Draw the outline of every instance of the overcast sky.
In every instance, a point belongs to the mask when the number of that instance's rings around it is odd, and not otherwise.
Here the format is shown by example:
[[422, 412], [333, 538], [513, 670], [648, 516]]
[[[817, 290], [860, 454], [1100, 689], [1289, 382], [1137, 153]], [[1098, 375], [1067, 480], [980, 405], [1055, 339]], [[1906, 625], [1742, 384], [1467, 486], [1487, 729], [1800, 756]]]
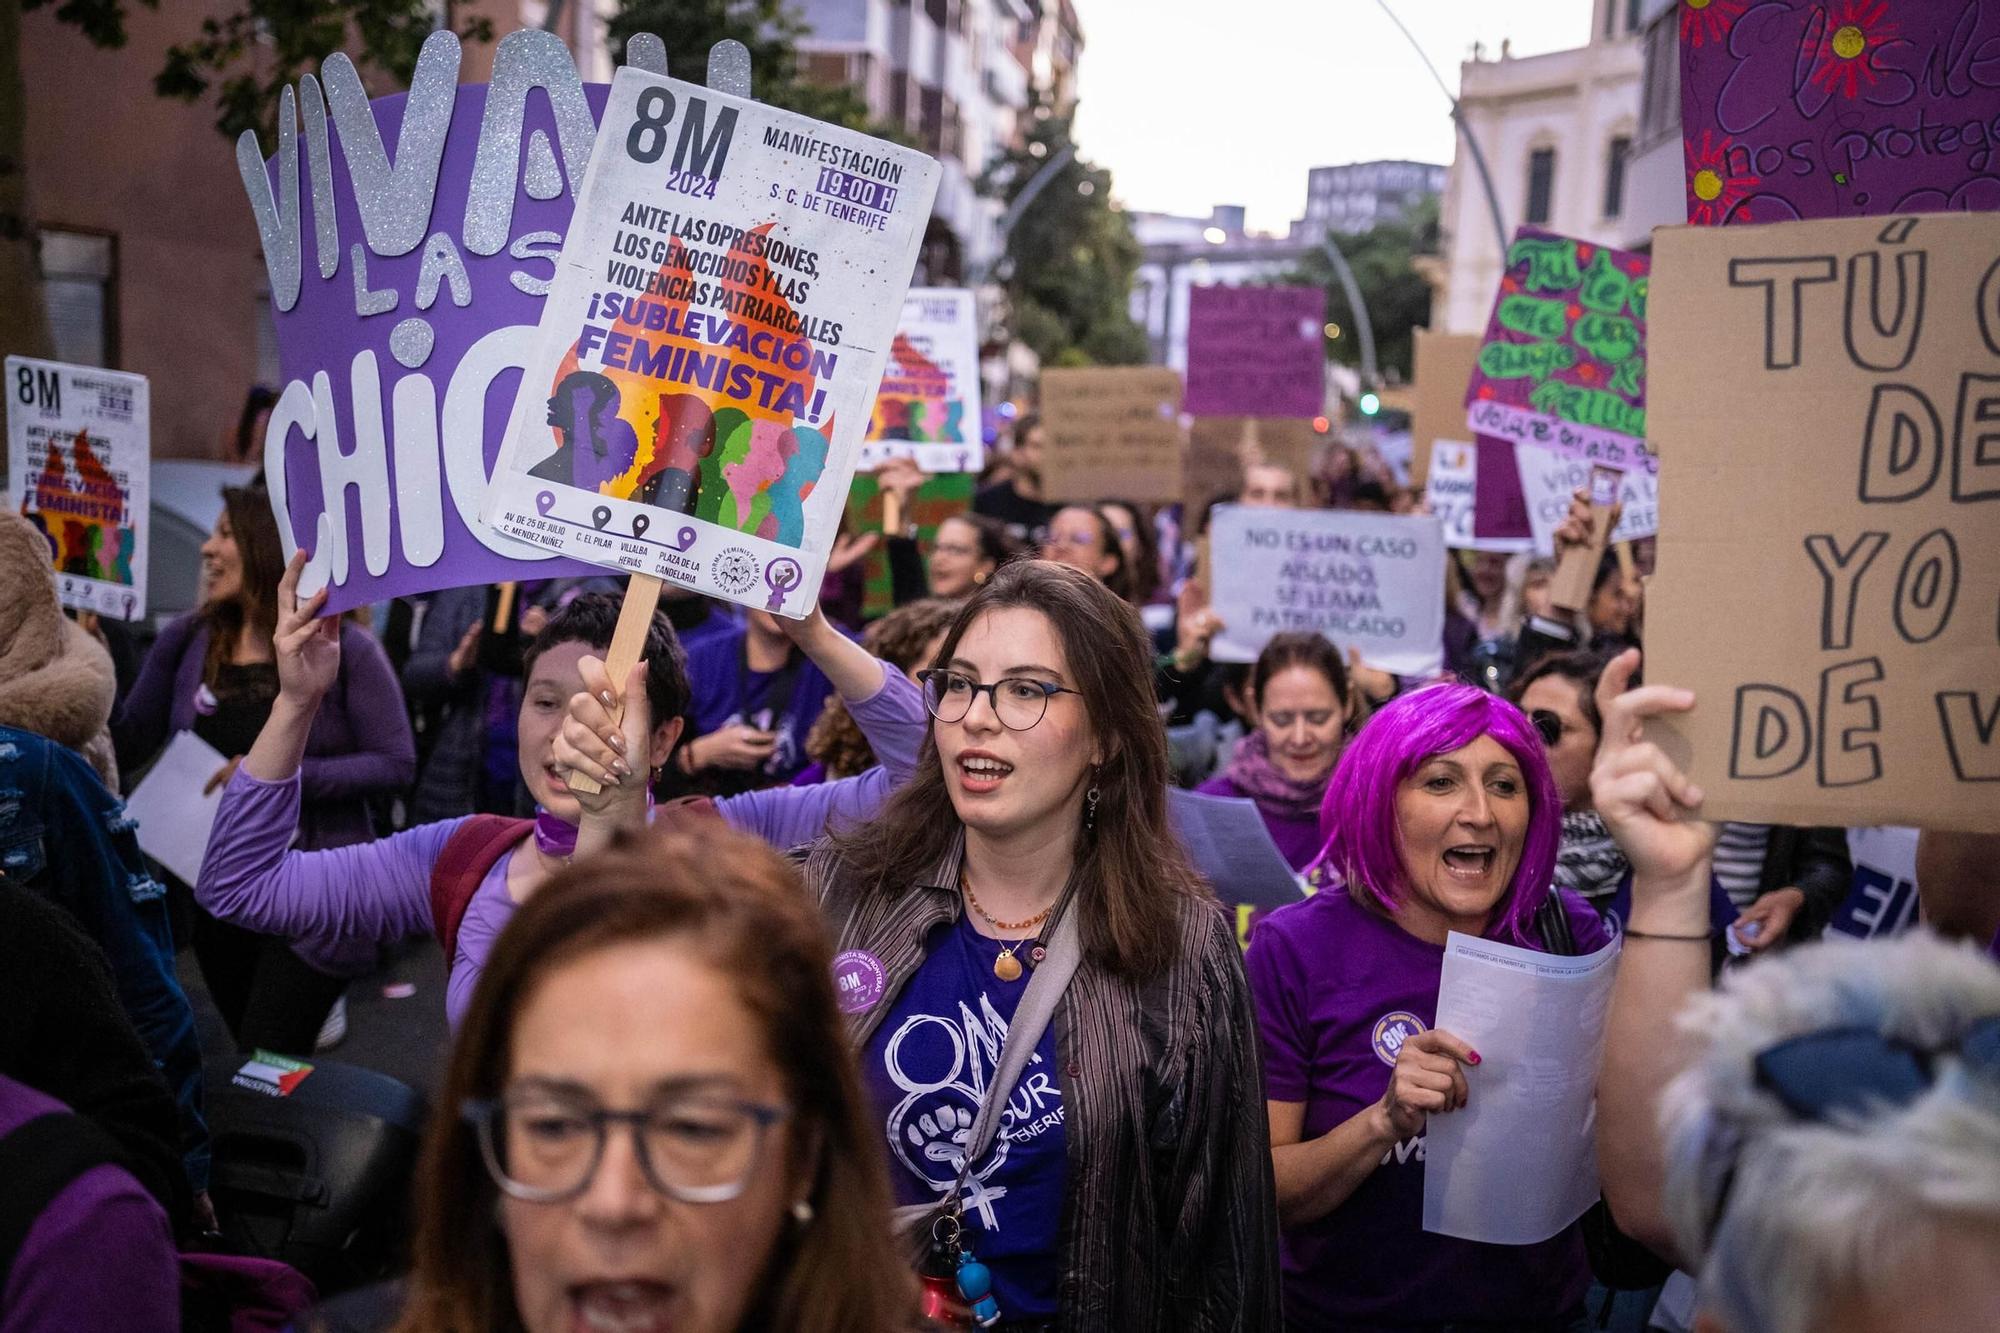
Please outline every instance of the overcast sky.
[[[1251, 228], [1278, 232], [1302, 212], [1310, 167], [1376, 159], [1450, 162], [1454, 135], [1447, 103], [1420, 60], [1374, 0], [1076, 0], [1085, 35], [1076, 135], [1084, 155], [1113, 172], [1115, 193], [1130, 208], [1205, 215], [1213, 204], [1246, 204]], [[1519, 56], [1585, 44], [1592, 0], [1388, 0], [1454, 92], [1460, 63], [1479, 40], [1493, 57], [1506, 36]]]

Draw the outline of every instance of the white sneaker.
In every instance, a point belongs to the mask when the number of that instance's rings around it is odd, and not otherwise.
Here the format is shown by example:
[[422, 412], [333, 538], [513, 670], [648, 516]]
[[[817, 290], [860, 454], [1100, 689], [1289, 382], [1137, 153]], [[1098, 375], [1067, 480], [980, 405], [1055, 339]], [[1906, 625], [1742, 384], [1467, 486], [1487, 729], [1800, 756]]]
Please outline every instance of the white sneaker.
[[314, 1050], [319, 1051], [328, 1050], [338, 1045], [345, 1039], [348, 1030], [346, 996], [343, 992], [331, 1006], [315, 1041]]

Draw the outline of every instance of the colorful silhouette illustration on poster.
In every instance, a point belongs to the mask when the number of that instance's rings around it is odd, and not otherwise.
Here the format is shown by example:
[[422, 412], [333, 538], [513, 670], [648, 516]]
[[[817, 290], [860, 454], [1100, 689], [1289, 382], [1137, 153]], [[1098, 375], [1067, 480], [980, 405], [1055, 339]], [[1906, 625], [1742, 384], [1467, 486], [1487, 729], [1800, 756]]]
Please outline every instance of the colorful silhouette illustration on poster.
[[633, 467], [638, 453], [638, 438], [632, 426], [621, 418], [621, 393], [606, 375], [577, 369], [564, 376], [548, 401], [547, 423], [558, 433], [560, 449], [530, 470], [534, 477], [598, 493], [612, 493], [605, 489]]

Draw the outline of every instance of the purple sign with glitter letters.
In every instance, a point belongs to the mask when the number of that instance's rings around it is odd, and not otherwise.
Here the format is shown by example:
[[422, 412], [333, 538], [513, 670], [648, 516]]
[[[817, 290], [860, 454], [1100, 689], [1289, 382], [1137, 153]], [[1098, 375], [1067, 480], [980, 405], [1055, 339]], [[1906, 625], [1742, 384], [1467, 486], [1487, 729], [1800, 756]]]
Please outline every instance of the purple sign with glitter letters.
[[266, 254], [284, 387], [266, 434], [266, 474], [286, 551], [303, 544], [314, 555], [303, 587], [330, 586], [329, 614], [399, 595], [495, 581], [602, 572], [495, 533], [477, 520], [608, 89], [581, 84], [568, 51], [553, 34], [522, 29], [499, 43], [491, 85], [458, 85], [459, 43], [442, 31], [427, 41], [409, 92], [370, 100], [345, 55], [328, 57], [319, 80], [309, 76], [284, 95], [280, 152], [263, 162], [251, 140], [238, 151]]
[[2000, 209], [2000, 176], [1994, 156], [2000, 136], [2000, 5], [1980, 0], [1684, 0], [1679, 14], [1687, 218], [1697, 225], [1776, 222], [1794, 219]]

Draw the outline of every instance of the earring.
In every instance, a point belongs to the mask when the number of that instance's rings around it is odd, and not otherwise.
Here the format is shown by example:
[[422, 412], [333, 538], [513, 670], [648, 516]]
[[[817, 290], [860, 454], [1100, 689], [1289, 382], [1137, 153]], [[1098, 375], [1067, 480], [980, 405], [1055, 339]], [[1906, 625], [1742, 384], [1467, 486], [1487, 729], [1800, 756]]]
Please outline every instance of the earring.
[[792, 1203], [790, 1211], [793, 1219], [802, 1227], [810, 1224], [815, 1216], [815, 1211], [809, 1200], [802, 1198]]
[[973, 576], [973, 580], [976, 585], [983, 585], [990, 577], [988, 573], [983, 571], [977, 573]]
[[1083, 827], [1086, 832], [1094, 832], [1097, 808], [1101, 798], [1101, 790], [1094, 784], [1086, 791], [1086, 807], [1083, 820]]

